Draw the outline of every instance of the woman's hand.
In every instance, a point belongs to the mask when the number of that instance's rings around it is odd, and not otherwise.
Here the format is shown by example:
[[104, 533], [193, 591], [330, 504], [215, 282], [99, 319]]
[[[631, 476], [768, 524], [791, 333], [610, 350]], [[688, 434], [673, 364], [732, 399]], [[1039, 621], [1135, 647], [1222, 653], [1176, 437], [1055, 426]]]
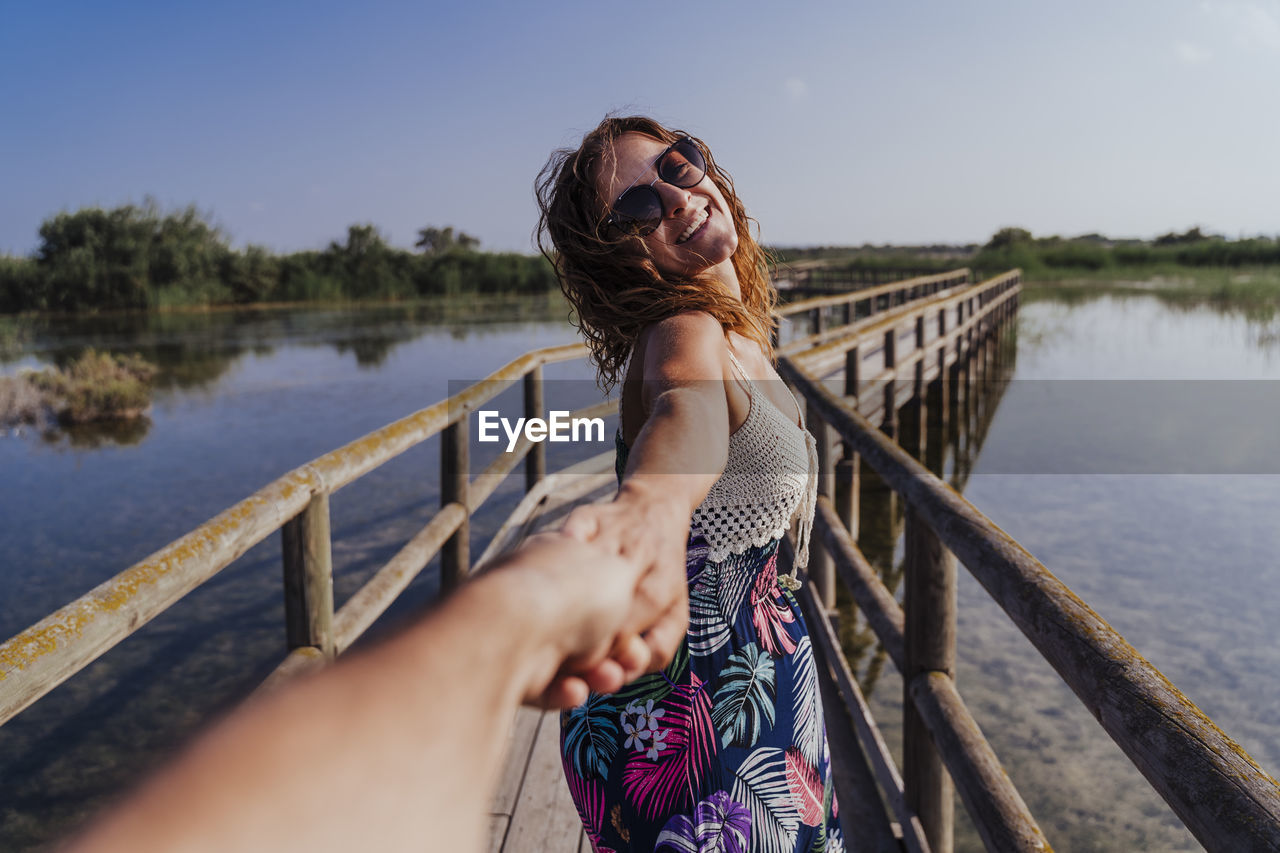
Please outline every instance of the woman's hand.
[[646, 668], [650, 651], [634, 631], [626, 632], [623, 628], [640, 582], [640, 563], [623, 558], [610, 548], [556, 531], [529, 536], [519, 547], [485, 570], [476, 583], [495, 580], [490, 593], [502, 597], [498, 604], [519, 617], [528, 632], [522, 642], [530, 658], [519, 679], [523, 703], [548, 707], [570, 707], [586, 700], [588, 691], [613, 692]]
[[651, 481], [643, 485], [625, 481], [613, 503], [577, 507], [569, 516], [562, 529], [566, 535], [597, 545], [639, 567], [640, 577], [622, 625], [622, 635], [641, 634], [648, 649], [648, 659], [637, 666], [620, 661], [626, 683], [646, 671], [656, 671], [670, 662], [687, 630], [688, 610], [685, 551], [689, 530], [689, 513], [668, 495], [656, 493]]

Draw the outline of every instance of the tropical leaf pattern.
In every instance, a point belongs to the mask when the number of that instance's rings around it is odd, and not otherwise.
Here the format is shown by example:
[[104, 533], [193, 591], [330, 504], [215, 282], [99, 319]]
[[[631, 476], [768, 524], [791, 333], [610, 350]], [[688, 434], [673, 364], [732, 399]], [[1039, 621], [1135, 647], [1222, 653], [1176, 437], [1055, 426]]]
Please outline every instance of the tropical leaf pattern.
[[732, 655], [719, 677], [720, 686], [715, 694], [712, 718], [724, 746], [753, 746], [759, 739], [765, 725], [772, 727], [774, 722], [775, 672], [773, 660], [753, 642], [740, 651]]
[[814, 663], [810, 638], [804, 635], [800, 640], [792, 657], [794, 678], [794, 688], [792, 692], [794, 723], [793, 741], [810, 765], [816, 767], [822, 763], [826, 744], [822, 703], [817, 681], [817, 671]]
[[725, 619], [720, 608], [720, 602], [713, 584], [699, 582], [689, 594], [690, 619], [687, 644], [690, 654], [697, 656], [706, 656], [714, 653], [728, 644], [733, 634], [731, 626]]
[[676, 808], [696, 802], [696, 794], [711, 771], [718, 745], [711, 719], [711, 704], [696, 674], [691, 674], [691, 684], [677, 687], [662, 704], [664, 715], [657, 731], [665, 733], [662, 746], [655, 756], [648, 752], [632, 752], [622, 772], [623, 789], [634, 810], [646, 819], [653, 819]]
[[661, 672], [646, 674], [611, 696], [614, 706], [621, 707], [633, 702], [644, 702], [650, 700], [657, 702], [667, 697], [676, 684], [687, 680], [686, 676], [689, 659], [688, 643], [681, 645], [671, 663]]
[[761, 644], [773, 658], [794, 652], [798, 644], [785, 627], [795, 622], [795, 616], [782, 597], [777, 580], [776, 554], [758, 575], [753, 585], [751, 596], [752, 620]]
[[[812, 645], [795, 599], [778, 588], [777, 540], [719, 560], [710, 560], [706, 540], [693, 528], [685, 551], [691, 617], [688, 638], [666, 670], [640, 678], [611, 697], [592, 696], [584, 707], [562, 714], [562, 756], [569, 787], [594, 850], [691, 853], [843, 853]], [[626, 445], [619, 440], [619, 470], [625, 470]]]
[[755, 750], [744, 764], [734, 771], [735, 779], [731, 795], [735, 801], [743, 803], [750, 812], [753, 837], [752, 850], [761, 853], [790, 853], [795, 850], [799, 824], [799, 814], [788, 784], [783, 750], [765, 747]]
[[815, 770], [795, 747], [785, 751], [787, 780], [792, 799], [797, 808], [801, 822], [809, 826], [821, 825], [824, 811], [824, 787]]
[[562, 745], [566, 768], [571, 762], [574, 773], [581, 777], [592, 775], [603, 777], [607, 776], [610, 764], [618, 748], [617, 736], [619, 732], [616, 709], [607, 697], [592, 694], [584, 704], [567, 712], [562, 717]]
[[747, 853], [751, 834], [750, 815], [745, 806], [732, 800], [726, 791], [720, 790], [698, 804], [692, 817], [678, 813], [669, 820], [658, 837], [655, 852], [674, 851], [681, 853]]

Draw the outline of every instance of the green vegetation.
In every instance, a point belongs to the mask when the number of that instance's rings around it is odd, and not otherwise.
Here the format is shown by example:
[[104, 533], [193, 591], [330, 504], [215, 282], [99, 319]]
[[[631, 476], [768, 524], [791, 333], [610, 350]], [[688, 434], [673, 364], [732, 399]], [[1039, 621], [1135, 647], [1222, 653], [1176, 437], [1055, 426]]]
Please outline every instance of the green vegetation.
[[150, 406], [152, 382], [157, 369], [139, 356], [117, 356], [88, 349], [81, 356], [64, 367], [0, 378], [0, 425], [8, 426], [23, 423], [42, 425], [52, 417], [62, 424], [75, 424], [106, 420], [137, 418]]
[[1232, 241], [1220, 236], [1204, 234], [1197, 226], [1184, 233], [1169, 233], [1152, 241], [1134, 240], [1113, 240], [1097, 233], [1069, 239], [1054, 236], [1037, 238], [1023, 228], [1006, 228], [999, 231], [971, 259], [970, 266], [985, 270], [1021, 267], [1028, 278], [1034, 280], [1053, 280], [1077, 276], [1081, 273], [1103, 273], [1111, 277], [1167, 275], [1188, 269], [1261, 267], [1280, 265], [1280, 239], [1258, 237]]
[[278, 255], [261, 246], [233, 249], [226, 236], [193, 206], [166, 214], [151, 200], [142, 206], [127, 205], [112, 209], [88, 208], [47, 218], [39, 228], [40, 245], [31, 258], [0, 255], [0, 313], [102, 309], [142, 309], [287, 301], [390, 300], [469, 293], [540, 293], [555, 290], [556, 280], [549, 264], [539, 255], [480, 252], [477, 238], [445, 228], [423, 228], [419, 233], [420, 254], [392, 247], [373, 224], [351, 225], [344, 241], [332, 241], [325, 250]]

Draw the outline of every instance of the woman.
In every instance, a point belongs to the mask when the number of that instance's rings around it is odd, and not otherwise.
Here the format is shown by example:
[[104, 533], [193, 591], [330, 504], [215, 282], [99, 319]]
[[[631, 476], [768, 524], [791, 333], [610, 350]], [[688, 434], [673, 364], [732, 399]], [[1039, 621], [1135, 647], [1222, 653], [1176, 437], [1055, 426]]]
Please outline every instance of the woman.
[[669, 665], [609, 695], [595, 694], [562, 717], [562, 758], [573, 798], [595, 851], [787, 851], [842, 850], [812, 649], [796, 600], [794, 574], [778, 582], [777, 545], [797, 511], [801, 517], [797, 565], [805, 563], [816, 481], [815, 451], [799, 407], [772, 370], [771, 313], [777, 295], [767, 276], [765, 254], [750, 234], [745, 209], [702, 142], [643, 117], [608, 118], [575, 149], [556, 152], [539, 177], [540, 239], [575, 310], [604, 388], [622, 382], [618, 452], [619, 493], [613, 503], [575, 509], [564, 529], [654, 565], [650, 587], [637, 595], [660, 607], [664, 573], [683, 564], [688, 595], [672, 603], [668, 622], [646, 635], [662, 659], [665, 625], [688, 626]]

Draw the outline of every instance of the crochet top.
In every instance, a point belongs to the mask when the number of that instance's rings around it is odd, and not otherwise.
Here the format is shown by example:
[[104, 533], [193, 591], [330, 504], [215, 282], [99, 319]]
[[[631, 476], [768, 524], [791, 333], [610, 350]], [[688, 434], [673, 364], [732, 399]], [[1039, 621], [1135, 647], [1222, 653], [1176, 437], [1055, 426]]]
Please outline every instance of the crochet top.
[[710, 549], [707, 559], [717, 561], [783, 537], [798, 511], [800, 519], [796, 553], [791, 574], [780, 576], [780, 584], [793, 591], [800, 585], [795, 573], [806, 566], [816, 502], [818, 464], [815, 439], [804, 426], [804, 413], [796, 403], [800, 424], [783, 414], [729, 351], [730, 358], [750, 401], [749, 413], [740, 427], [729, 435], [728, 455], [724, 471], [692, 515], [692, 524], [703, 536]]

